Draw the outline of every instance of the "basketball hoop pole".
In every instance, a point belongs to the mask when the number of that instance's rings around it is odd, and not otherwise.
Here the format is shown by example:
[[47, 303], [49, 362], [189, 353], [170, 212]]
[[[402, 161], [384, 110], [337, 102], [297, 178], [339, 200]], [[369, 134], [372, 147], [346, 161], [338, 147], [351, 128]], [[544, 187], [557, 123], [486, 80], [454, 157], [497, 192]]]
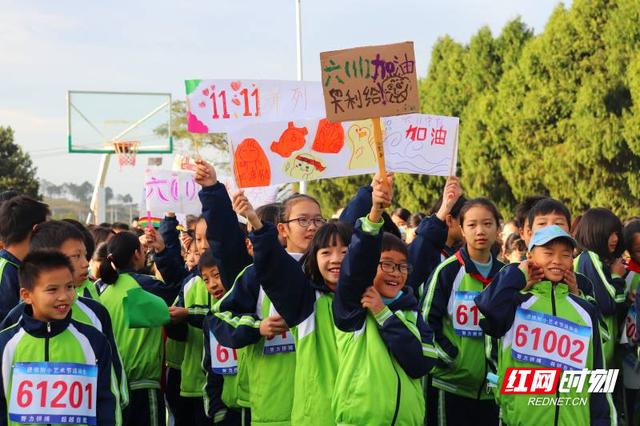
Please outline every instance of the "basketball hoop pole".
[[99, 168], [90, 205], [90, 212], [86, 222], [97, 224], [105, 222], [106, 218], [106, 195], [104, 186], [110, 162], [111, 154], [102, 154]]

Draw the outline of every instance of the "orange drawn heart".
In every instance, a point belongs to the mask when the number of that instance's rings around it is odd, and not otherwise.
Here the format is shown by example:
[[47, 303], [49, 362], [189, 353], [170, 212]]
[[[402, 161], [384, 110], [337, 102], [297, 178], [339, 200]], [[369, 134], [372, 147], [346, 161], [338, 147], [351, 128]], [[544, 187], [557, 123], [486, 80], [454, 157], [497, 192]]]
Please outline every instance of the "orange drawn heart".
[[241, 82], [239, 81], [233, 81], [235, 82], [231, 82], [230, 86], [234, 91], [238, 91], [239, 90], [241, 86]]
[[232, 100], [232, 104], [233, 102], [236, 106], [240, 106], [241, 103], [239, 99], [237, 98], [233, 98]]
[[203, 95], [205, 96], [209, 96], [209, 90], [208, 88], [204, 88], [206, 89], [202, 90]]

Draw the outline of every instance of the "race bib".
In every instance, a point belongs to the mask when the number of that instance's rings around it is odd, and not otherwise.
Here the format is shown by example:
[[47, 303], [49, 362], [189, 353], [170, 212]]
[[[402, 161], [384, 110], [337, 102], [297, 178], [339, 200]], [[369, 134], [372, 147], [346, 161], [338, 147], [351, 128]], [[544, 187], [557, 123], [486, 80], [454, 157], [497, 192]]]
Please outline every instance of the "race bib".
[[[280, 353], [295, 352], [295, 345], [294, 341], [293, 336], [290, 331], [286, 331], [282, 333], [271, 338], [265, 337], [265, 341], [263, 351], [263, 355], [271, 355]], [[270, 307], [269, 314], [270, 316], [278, 314], [276, 310], [272, 304]]]
[[13, 368], [11, 390], [9, 406], [9, 417], [11, 421], [19, 423], [54, 424], [96, 424], [97, 366], [85, 364], [52, 362], [29, 362], [27, 363], [16, 363]]
[[584, 369], [589, 351], [590, 338], [592, 333], [591, 327], [582, 325], [557, 317], [534, 311], [517, 308], [514, 324], [514, 334], [512, 344], [512, 356], [522, 362], [528, 362], [543, 365], [549, 367], [556, 367], [565, 370], [579, 370]]
[[481, 293], [477, 291], [455, 291], [454, 298], [453, 327], [457, 335], [467, 337], [483, 337], [483, 332], [479, 325], [480, 315], [481, 315], [473, 299]]
[[233, 375], [237, 374], [237, 353], [236, 349], [233, 349], [222, 346], [217, 340], [212, 332], [210, 332], [210, 349], [212, 369], [214, 373], [222, 375]]
[[625, 318], [624, 327], [620, 339], [620, 343], [625, 344], [636, 344], [636, 321], [637, 315], [634, 304], [629, 309]]

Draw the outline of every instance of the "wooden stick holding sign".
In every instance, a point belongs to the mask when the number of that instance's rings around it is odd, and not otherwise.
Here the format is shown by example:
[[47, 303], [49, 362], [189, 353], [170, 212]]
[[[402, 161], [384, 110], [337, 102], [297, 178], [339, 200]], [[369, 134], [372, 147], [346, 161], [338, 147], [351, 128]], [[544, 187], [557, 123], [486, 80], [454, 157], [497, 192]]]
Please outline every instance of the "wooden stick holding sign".
[[374, 141], [379, 173], [387, 186], [383, 134], [380, 117], [415, 113], [419, 111], [419, 99], [413, 42], [404, 42], [390, 45], [372, 46], [325, 52], [320, 53], [323, 90], [326, 113], [329, 121], [336, 122], [369, 119], [373, 120]]

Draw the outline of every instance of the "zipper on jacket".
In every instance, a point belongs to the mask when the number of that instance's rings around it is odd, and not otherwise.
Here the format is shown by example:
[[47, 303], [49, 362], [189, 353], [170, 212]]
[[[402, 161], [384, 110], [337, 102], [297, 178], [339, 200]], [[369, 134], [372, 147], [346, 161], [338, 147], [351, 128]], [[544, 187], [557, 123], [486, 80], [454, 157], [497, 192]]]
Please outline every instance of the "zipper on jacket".
[[[46, 324], [47, 334], [45, 338], [44, 353], [45, 362], [49, 362], [49, 335], [51, 332], [51, 324], [52, 323], [48, 322]], [[51, 426], [51, 424], [46, 425]]]
[[393, 356], [389, 350], [389, 355], [391, 359], [392, 366], [396, 375], [397, 381], [397, 387], [396, 402], [394, 414], [391, 424], [391, 426], [395, 426], [399, 412], [400, 405], [401, 391], [401, 382], [400, 377], [393, 362]]
[[[552, 283], [551, 294], [551, 299], [552, 315], [556, 317], [556, 306], [555, 293], [556, 283]], [[559, 416], [559, 412], [560, 408], [557, 401], [556, 401], [555, 413], [554, 422], [554, 426], [558, 426]], [[556, 397], [558, 401], [559, 398], [559, 390], [557, 387], [556, 392]]]

